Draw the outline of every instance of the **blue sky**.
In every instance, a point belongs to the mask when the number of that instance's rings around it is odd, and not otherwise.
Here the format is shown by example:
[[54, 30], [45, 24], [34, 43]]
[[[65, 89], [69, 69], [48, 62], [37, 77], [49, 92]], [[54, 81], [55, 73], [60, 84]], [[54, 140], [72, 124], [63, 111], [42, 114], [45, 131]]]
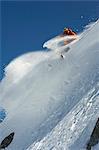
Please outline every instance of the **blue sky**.
[[90, 2], [92, 1], [87, 2], [71, 1], [72, 2], [62, 1], [55, 2], [49, 1], [50, 2], [42, 1], [12, 1], [2, 1], [1, 6], [1, 23], [2, 27], [1, 42], [1, 62], [2, 60], [1, 67], [1, 74], [0, 79], [2, 78], [3, 74], [3, 68], [12, 60], [18, 56], [27, 52], [38, 50], [42, 50], [42, 44], [47, 40], [61, 33], [64, 27], [69, 27], [78, 32], [80, 32], [86, 24], [90, 23], [89, 22], [97, 20], [99, 17], [98, 8], [99, 10], [99, 3], [97, 2]]

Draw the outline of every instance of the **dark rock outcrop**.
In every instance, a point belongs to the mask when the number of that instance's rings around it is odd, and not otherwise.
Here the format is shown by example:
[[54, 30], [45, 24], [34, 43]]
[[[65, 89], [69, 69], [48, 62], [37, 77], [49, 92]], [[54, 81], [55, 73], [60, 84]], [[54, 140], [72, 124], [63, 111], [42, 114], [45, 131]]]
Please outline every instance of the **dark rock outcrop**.
[[9, 146], [12, 141], [14, 137], [14, 134], [16, 133], [13, 132], [6, 137], [4, 139], [1, 143], [0, 145], [0, 149], [4, 149]]
[[98, 145], [99, 139], [99, 117], [98, 119], [93, 130], [89, 140], [87, 144], [86, 150], [91, 150], [91, 147], [96, 145], [97, 143]]

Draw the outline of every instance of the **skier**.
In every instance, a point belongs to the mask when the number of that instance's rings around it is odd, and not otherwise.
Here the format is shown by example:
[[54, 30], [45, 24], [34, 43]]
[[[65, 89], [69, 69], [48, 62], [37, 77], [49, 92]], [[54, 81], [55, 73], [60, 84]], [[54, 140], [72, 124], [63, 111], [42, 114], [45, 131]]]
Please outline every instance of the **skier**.
[[4, 138], [0, 145], [0, 150], [3, 149], [4, 149], [9, 146], [12, 141], [14, 137], [14, 133], [15, 134], [13, 131], [12, 133], [8, 135], [8, 136]]
[[66, 40], [64, 41], [64, 45], [66, 45], [73, 41], [73, 40], [77, 39], [77, 34], [69, 28], [64, 28], [62, 36], [73, 36], [73, 38], [68, 41]]
[[70, 35], [68, 36], [73, 35], [71, 36], [76, 36], [77, 34], [69, 28], [64, 28], [63, 35]]

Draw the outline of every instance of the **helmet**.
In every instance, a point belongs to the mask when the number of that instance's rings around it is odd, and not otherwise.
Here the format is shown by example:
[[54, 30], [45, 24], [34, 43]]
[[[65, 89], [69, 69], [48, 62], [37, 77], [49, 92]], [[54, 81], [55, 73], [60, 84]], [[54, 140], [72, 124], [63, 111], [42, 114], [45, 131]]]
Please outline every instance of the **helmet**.
[[68, 27], [67, 29], [65, 26], [64, 31], [68, 31]]

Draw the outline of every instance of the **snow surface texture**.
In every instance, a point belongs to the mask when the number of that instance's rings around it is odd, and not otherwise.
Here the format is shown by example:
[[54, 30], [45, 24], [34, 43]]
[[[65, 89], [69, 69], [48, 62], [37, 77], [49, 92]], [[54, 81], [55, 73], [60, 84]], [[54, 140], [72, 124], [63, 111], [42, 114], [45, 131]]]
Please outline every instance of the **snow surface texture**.
[[[12, 132], [16, 132], [14, 138], [12, 142], [6, 150], [70, 150], [86, 150], [86, 144], [90, 137], [92, 131], [95, 125], [96, 121], [99, 116], [99, 36], [98, 32], [99, 28], [99, 20], [97, 22], [93, 24], [81, 34], [81, 38], [77, 41], [69, 45], [70, 49], [66, 54], [65, 50], [67, 46], [60, 47], [60, 45], [58, 50], [58, 43], [61, 41], [54, 41], [55, 45], [54, 44], [47, 42], [46, 47], [53, 49], [53, 51], [37, 52], [29, 53], [19, 57], [14, 60], [6, 67], [5, 71], [5, 75], [4, 79], [0, 82], [0, 105], [6, 112], [6, 117], [0, 125], [0, 142], [7, 136]], [[64, 51], [65, 59], [60, 58], [61, 51]], [[99, 150], [99, 144], [93, 147], [94, 150]], [[59, 54], [55, 53], [57, 48], [58, 53]], [[54, 51], [54, 45], [56, 50]]]

